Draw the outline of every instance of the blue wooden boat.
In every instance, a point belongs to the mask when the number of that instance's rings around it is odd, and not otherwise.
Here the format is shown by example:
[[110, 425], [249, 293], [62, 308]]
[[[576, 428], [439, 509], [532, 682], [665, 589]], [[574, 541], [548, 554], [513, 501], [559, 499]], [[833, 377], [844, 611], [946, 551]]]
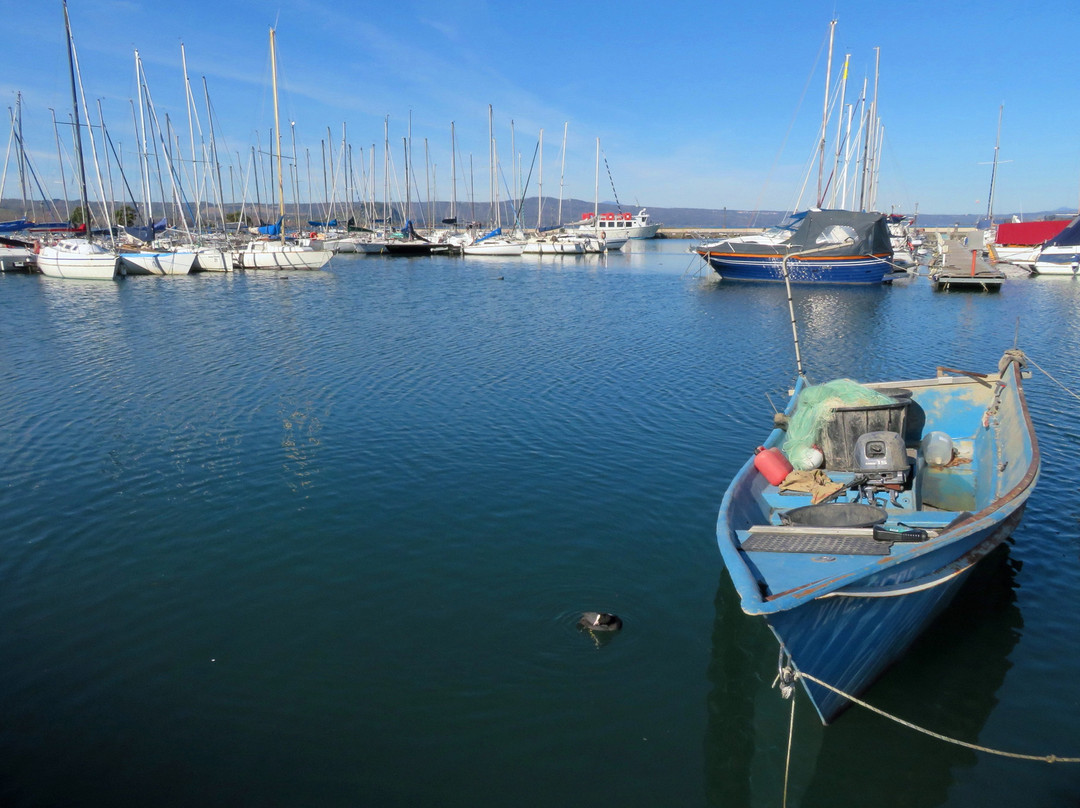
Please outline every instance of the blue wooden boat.
[[792, 215], [776, 227], [768, 228], [761, 234], [735, 237], [701, 245], [695, 250], [723, 280], [784, 282], [784, 261], [791, 282], [859, 284], [881, 284], [893, 269], [893, 253], [886, 216], [880, 213], [812, 209]]
[[[865, 385], [870, 390], [887, 395], [892, 404], [836, 408], [822, 425], [826, 490], [839, 489], [829, 501], [812, 504], [811, 493], [784, 493], [759, 473], [752, 456], [731, 481], [719, 509], [717, 542], [746, 614], [764, 616], [791, 668], [856, 697], [899, 657], [952, 598], [973, 566], [1007, 538], [1017, 525], [1039, 474], [1039, 450], [1022, 388], [1023, 353], [1008, 350], [995, 373], [978, 373], [939, 368], [935, 378]], [[824, 724], [831, 722], [851, 703], [848, 698], [805, 678], [799, 679]], [[786, 411], [764, 445], [779, 448], [809, 386], [801, 374]]]

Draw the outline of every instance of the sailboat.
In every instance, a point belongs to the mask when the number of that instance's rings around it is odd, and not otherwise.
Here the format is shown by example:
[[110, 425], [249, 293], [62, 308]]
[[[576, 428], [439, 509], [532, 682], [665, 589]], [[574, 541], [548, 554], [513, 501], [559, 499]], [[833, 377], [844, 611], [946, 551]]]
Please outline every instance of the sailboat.
[[[144, 110], [149, 109], [151, 127], [160, 130], [139, 51], [135, 48], [134, 55], [139, 96], [139, 127], [142, 141], [141, 162], [145, 208], [146, 224], [140, 227], [124, 228], [139, 246], [122, 245], [119, 253], [122, 266], [128, 275], [188, 275], [195, 263], [197, 254], [194, 250], [154, 249], [152, 244], [157, 234], [167, 226], [164, 218], [152, 225], [149, 156], [147, 133], [147, 122], [144, 117]], [[174, 194], [176, 190], [173, 168], [168, 146], [162, 138], [163, 150]]]
[[276, 31], [272, 27], [269, 32], [271, 57], [274, 104], [274, 125], [277, 144], [277, 165], [279, 218], [276, 225], [259, 229], [265, 232], [265, 237], [251, 241], [234, 255], [236, 266], [247, 269], [319, 269], [330, 260], [332, 253], [324, 249], [315, 249], [286, 240], [283, 224], [285, 215], [284, 204], [284, 186], [279, 118], [276, 48]]
[[[815, 162], [818, 168], [818, 186], [815, 206], [792, 214], [777, 226], [755, 235], [734, 237], [699, 245], [695, 250], [723, 280], [746, 281], [878, 284], [891, 281], [894, 253], [885, 213], [871, 212], [876, 191], [878, 128], [876, 112], [876, 78], [874, 100], [867, 113], [859, 196], [859, 211], [844, 209], [846, 187], [838, 209], [824, 208], [831, 184], [832, 203], [836, 202], [840, 150], [839, 141], [831, 178], [825, 175], [825, 154], [832, 88], [831, 70], [836, 19], [830, 21], [825, 100]], [[846, 82], [847, 65], [846, 61], [841, 82]]]
[[[45, 276], [70, 279], [111, 280], [117, 276], [119, 262], [116, 252], [86, 238], [66, 238], [53, 245], [42, 247], [37, 257], [38, 268]], [[90, 217], [81, 136], [81, 116], [76, 79], [77, 61], [67, 7], [65, 0], [63, 6], [74, 116], [76, 162], [79, 174], [80, 200], [84, 221], [89, 223]], [[91, 132], [90, 139], [93, 150], [93, 136]]]
[[517, 231], [517, 221], [515, 220], [514, 230], [508, 234], [503, 231], [501, 220], [501, 206], [498, 186], [499, 164], [496, 140], [493, 131], [493, 109], [489, 103], [489, 210], [493, 216], [492, 229], [463, 247], [463, 254], [471, 256], [519, 256], [523, 254], [525, 240]]

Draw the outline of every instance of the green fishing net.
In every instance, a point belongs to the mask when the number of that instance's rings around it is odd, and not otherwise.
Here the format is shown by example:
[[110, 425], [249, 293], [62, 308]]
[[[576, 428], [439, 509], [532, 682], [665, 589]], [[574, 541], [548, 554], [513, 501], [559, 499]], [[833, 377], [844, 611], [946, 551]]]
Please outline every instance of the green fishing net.
[[892, 398], [849, 379], [838, 379], [826, 383], [805, 387], [799, 397], [797, 409], [789, 421], [786, 437], [782, 448], [794, 468], [798, 470], [807, 470], [814, 467], [811, 458], [811, 450], [819, 441], [822, 428], [832, 417], [834, 408], [868, 406], [895, 403]]

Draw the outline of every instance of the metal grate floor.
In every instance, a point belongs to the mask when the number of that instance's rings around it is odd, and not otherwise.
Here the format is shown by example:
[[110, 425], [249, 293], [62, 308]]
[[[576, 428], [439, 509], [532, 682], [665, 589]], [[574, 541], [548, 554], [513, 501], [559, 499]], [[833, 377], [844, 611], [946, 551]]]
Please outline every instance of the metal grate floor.
[[890, 543], [874, 540], [870, 532], [848, 533], [829, 532], [825, 533], [772, 531], [767, 528], [756, 528], [742, 544], [742, 548], [747, 551], [754, 551], [788, 553], [808, 553], [838, 555], [890, 555]]

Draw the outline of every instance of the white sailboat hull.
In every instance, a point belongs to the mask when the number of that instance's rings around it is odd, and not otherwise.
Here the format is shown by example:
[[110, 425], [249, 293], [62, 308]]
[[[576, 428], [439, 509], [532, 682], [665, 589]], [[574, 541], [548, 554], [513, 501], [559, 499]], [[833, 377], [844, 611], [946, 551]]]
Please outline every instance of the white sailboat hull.
[[63, 239], [55, 245], [43, 247], [37, 257], [37, 265], [42, 274], [48, 277], [87, 280], [111, 280], [116, 277], [120, 261], [115, 253], [85, 239]]
[[231, 251], [209, 247], [196, 249], [195, 256], [195, 261], [192, 267], [192, 271], [226, 272], [233, 270], [233, 259]]
[[141, 253], [120, 253], [120, 260], [127, 274], [136, 275], [184, 275], [189, 274], [196, 260], [196, 252], [143, 252]]
[[328, 250], [317, 250], [299, 245], [272, 241], [250, 242], [245, 248], [234, 255], [234, 266], [246, 269], [299, 269], [318, 270], [330, 260], [332, 253]]
[[552, 255], [584, 254], [585, 250], [585, 246], [584, 242], [576, 241], [556, 241], [552, 242], [542, 241], [536, 241], [534, 242], [528, 242], [523, 249], [523, 254]]
[[478, 243], [463, 247], [464, 254], [469, 255], [504, 256], [519, 256], [523, 254], [524, 242], [489, 239]]

